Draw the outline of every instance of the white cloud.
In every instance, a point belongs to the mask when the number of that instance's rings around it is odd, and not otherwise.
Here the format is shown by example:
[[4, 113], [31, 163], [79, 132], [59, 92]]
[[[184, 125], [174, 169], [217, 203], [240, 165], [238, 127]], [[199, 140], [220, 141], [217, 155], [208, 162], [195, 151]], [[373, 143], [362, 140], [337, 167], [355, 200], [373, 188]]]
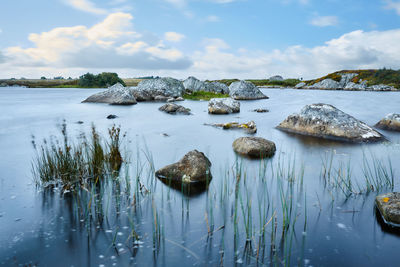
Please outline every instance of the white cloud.
[[186, 37], [185, 36], [185, 35], [179, 33], [173, 32], [166, 32], [164, 35], [165, 40], [172, 42], [179, 42]]
[[206, 20], [208, 22], [216, 22], [220, 21], [220, 18], [218, 16], [214, 15], [211, 15], [207, 17]]
[[96, 7], [94, 3], [89, 0], [64, 0], [65, 3], [76, 9], [86, 12], [96, 14], [106, 14], [108, 13], [107, 10], [100, 8]]
[[310, 24], [316, 26], [321, 27], [334, 26], [338, 24], [338, 18], [335, 16], [318, 16], [314, 18], [310, 21]]
[[28, 68], [33, 66], [38, 67], [51, 67], [55, 69], [68, 67], [75, 68], [129, 68], [136, 69], [140, 68], [145, 69], [178, 69], [190, 67], [190, 61], [177, 49], [165, 46], [160, 39], [139, 34], [133, 30], [133, 26], [131, 22], [133, 18], [130, 14], [124, 13], [115, 13], [109, 15], [101, 22], [89, 28], [84, 26], [56, 28], [49, 31], [38, 34], [30, 34], [29, 39], [34, 45], [28, 48], [23, 48], [19, 46], [6, 48], [4, 53], [7, 58], [6, 64], [10, 66], [15, 66]]
[[389, 0], [385, 0], [386, 4], [385, 8], [390, 9], [394, 9], [399, 16], [400, 14], [400, 2], [396, 1]]

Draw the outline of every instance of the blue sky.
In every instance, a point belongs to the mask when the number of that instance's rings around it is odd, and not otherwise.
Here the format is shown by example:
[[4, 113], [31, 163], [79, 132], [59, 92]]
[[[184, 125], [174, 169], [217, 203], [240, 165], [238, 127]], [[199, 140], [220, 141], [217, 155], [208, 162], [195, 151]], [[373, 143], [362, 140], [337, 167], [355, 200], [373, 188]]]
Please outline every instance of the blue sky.
[[342, 69], [371, 68], [400, 68], [400, 0], [394, 0], [248, 0], [38, 0], [3, 0], [0, 21], [0, 78], [16, 77], [65, 76], [76, 77], [88, 71], [96, 73], [104, 71], [115, 71], [123, 77], [133, 77], [147, 75], [173, 76], [181, 79], [193, 75], [203, 79], [228, 78], [265, 78], [277, 74], [287, 77], [297, 77], [311, 78]]

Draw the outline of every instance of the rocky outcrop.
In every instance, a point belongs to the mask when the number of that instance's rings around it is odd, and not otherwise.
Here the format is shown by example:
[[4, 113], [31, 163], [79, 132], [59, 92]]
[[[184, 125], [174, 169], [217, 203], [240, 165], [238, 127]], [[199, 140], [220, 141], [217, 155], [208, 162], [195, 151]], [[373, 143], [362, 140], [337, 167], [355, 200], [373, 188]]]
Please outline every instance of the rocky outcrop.
[[233, 148], [236, 153], [247, 156], [253, 158], [260, 158], [271, 157], [275, 154], [276, 148], [275, 143], [260, 137], [243, 137], [236, 139], [233, 143]]
[[140, 82], [137, 87], [131, 87], [130, 89], [131, 93], [136, 97], [138, 101], [161, 101], [165, 102], [170, 99], [173, 99], [181, 97], [185, 90], [182, 82], [176, 79], [167, 77], [168, 78], [163, 78], [147, 79]]
[[314, 104], [305, 106], [298, 114], [291, 115], [276, 127], [287, 132], [289, 132], [336, 140], [355, 142], [367, 142], [383, 140], [384, 138], [381, 134], [364, 123], [347, 114], [331, 105], [325, 104]]
[[229, 122], [230, 123], [215, 124], [204, 124], [206, 125], [223, 128], [224, 130], [231, 129], [243, 129], [246, 133], [250, 134], [254, 134], [257, 132], [257, 128], [255, 122], [253, 121], [251, 121], [247, 123]]
[[268, 99], [268, 97], [263, 94], [253, 83], [246, 81], [239, 81], [237, 82], [233, 82], [229, 87], [229, 94], [233, 99], [238, 100], [247, 100], [264, 99]]
[[237, 101], [231, 98], [214, 98], [209, 101], [208, 106], [208, 113], [213, 114], [225, 114], [236, 113], [240, 112], [240, 103]]
[[107, 103], [113, 105], [132, 105], [137, 104], [137, 103], [136, 99], [130, 90], [119, 83], [117, 83], [106, 90], [95, 94], [82, 101], [84, 103]]
[[171, 103], [167, 103], [159, 108], [159, 110], [165, 112], [169, 114], [181, 114], [188, 115], [192, 114], [190, 112], [191, 110], [180, 105], [175, 104]]
[[360, 74], [354, 73], [339, 73], [336, 75], [340, 75], [340, 81], [336, 81], [329, 78], [323, 80], [313, 84], [302, 82], [295, 86], [296, 89], [311, 89], [334, 90], [347, 90], [368, 91], [395, 91], [396, 89], [392, 86], [382, 84], [369, 86], [367, 85], [367, 81], [360, 80], [356, 82], [353, 82], [354, 78]]
[[284, 80], [282, 76], [278, 75], [276, 75], [271, 77], [270, 76], [269, 81], [283, 81]]
[[183, 83], [185, 90], [189, 92], [197, 92], [202, 91], [218, 93], [224, 94], [228, 94], [229, 90], [228, 86], [222, 83], [218, 82], [203, 82], [192, 76], [188, 78], [183, 82]]
[[396, 226], [400, 226], [400, 193], [396, 192], [391, 192], [393, 193], [389, 193], [377, 196], [375, 200], [376, 207], [377, 207], [385, 222], [391, 225]]
[[400, 114], [394, 114], [392, 113], [387, 115], [375, 125], [378, 128], [386, 130], [399, 131], [400, 131]]
[[156, 171], [156, 176], [162, 179], [166, 179], [182, 183], [202, 183], [210, 181], [212, 177], [210, 171], [211, 163], [207, 157], [203, 153], [195, 150], [189, 152], [179, 161], [173, 164], [164, 167]]

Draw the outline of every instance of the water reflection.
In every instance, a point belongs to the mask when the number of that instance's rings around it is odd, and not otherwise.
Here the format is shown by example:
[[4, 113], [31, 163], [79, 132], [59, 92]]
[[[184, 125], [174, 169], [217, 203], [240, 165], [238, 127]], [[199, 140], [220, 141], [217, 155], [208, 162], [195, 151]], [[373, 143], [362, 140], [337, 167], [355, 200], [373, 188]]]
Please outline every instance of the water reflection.
[[183, 194], [185, 196], [192, 197], [196, 197], [201, 195], [207, 191], [209, 187], [211, 180], [210, 180], [206, 182], [183, 183], [175, 181], [170, 179], [165, 179], [161, 178], [157, 177], [161, 182], [174, 190], [179, 192]]

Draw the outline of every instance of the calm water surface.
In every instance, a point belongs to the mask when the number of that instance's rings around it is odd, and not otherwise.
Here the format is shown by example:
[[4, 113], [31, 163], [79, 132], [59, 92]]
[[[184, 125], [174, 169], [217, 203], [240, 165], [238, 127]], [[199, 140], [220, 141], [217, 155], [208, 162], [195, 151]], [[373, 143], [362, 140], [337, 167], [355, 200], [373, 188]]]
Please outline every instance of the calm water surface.
[[[381, 160], [386, 167], [390, 158], [395, 175], [395, 189], [400, 190], [400, 133], [381, 131], [389, 141], [375, 144], [347, 144], [289, 135], [274, 128], [289, 115], [300, 110], [305, 104], [324, 103], [331, 104], [372, 126], [388, 113], [400, 113], [400, 93], [386, 92], [305, 91], [288, 89], [263, 89], [270, 99], [255, 101], [242, 101], [240, 114], [215, 116], [207, 114], [207, 101], [186, 101], [179, 103], [192, 110], [193, 116], [173, 116], [158, 111], [159, 103], [142, 103], [132, 106], [116, 106], [80, 103], [83, 99], [101, 90], [0, 88], [0, 264], [7, 266], [31, 264], [41, 266], [109, 266], [150, 265], [175, 266], [258, 265], [269, 265], [271, 261], [281, 264], [313, 266], [395, 266], [399, 261], [400, 233], [383, 225], [374, 211], [374, 199], [377, 193], [351, 195], [348, 199], [339, 189], [326, 187], [320, 177], [323, 159], [334, 154], [334, 171], [345, 170], [350, 162], [352, 180], [363, 187], [363, 155]], [[122, 200], [111, 199], [109, 215], [99, 224], [91, 224], [76, 215], [76, 206], [69, 196], [56, 191], [44, 191], [36, 188], [31, 172], [31, 162], [35, 155], [31, 142], [33, 135], [38, 142], [52, 135], [59, 135], [58, 125], [65, 119], [68, 124], [68, 133], [72, 138], [89, 131], [92, 122], [104, 136], [112, 124], [120, 125], [127, 134], [124, 145], [130, 156], [131, 161], [127, 178], [134, 188], [139, 158], [146, 170], [146, 154], [152, 156], [155, 170], [178, 160], [192, 148], [204, 152], [212, 163], [213, 178], [208, 190], [189, 195], [168, 187], [143, 170], [141, 181], [153, 193], [141, 196], [138, 203], [132, 204], [134, 191], [121, 194]], [[276, 249], [270, 246], [273, 229], [269, 220], [277, 209], [278, 233], [281, 223], [281, 206], [279, 202], [279, 184], [272, 176], [260, 187], [260, 161], [237, 158], [232, 149], [232, 141], [246, 134], [240, 131], [229, 131], [202, 125], [206, 123], [220, 123], [233, 121], [246, 122], [252, 120], [256, 122], [258, 130], [256, 135], [274, 141], [277, 146], [277, 154], [271, 159], [266, 161], [267, 169], [277, 171], [279, 164], [289, 170], [289, 162], [294, 165], [297, 173], [304, 167], [304, 188], [297, 196], [294, 206], [297, 221], [290, 239], [290, 249], [279, 246], [279, 233]], [[257, 238], [252, 238], [250, 252], [246, 242], [245, 226], [249, 202], [251, 212], [252, 236], [259, 236], [260, 225], [267, 224], [265, 252], [261, 258]], [[238, 216], [237, 229], [234, 222], [235, 161], [242, 166], [246, 175], [238, 203]], [[154, 245], [154, 221], [161, 228], [160, 242]], [[141, 238], [135, 244], [129, 237], [133, 227]], [[251, 112], [256, 108], [268, 108], [270, 113]], [[283, 251], [279, 256], [271, 257], [271, 249]], [[271, 203], [269, 212], [261, 211], [260, 206], [267, 207], [267, 203]], [[118, 115], [116, 120], [106, 120], [108, 114]], [[211, 226], [215, 231], [211, 237], [207, 234]], [[114, 207], [118, 201], [120, 210]], [[382, 192], [392, 191], [384, 188]]]

